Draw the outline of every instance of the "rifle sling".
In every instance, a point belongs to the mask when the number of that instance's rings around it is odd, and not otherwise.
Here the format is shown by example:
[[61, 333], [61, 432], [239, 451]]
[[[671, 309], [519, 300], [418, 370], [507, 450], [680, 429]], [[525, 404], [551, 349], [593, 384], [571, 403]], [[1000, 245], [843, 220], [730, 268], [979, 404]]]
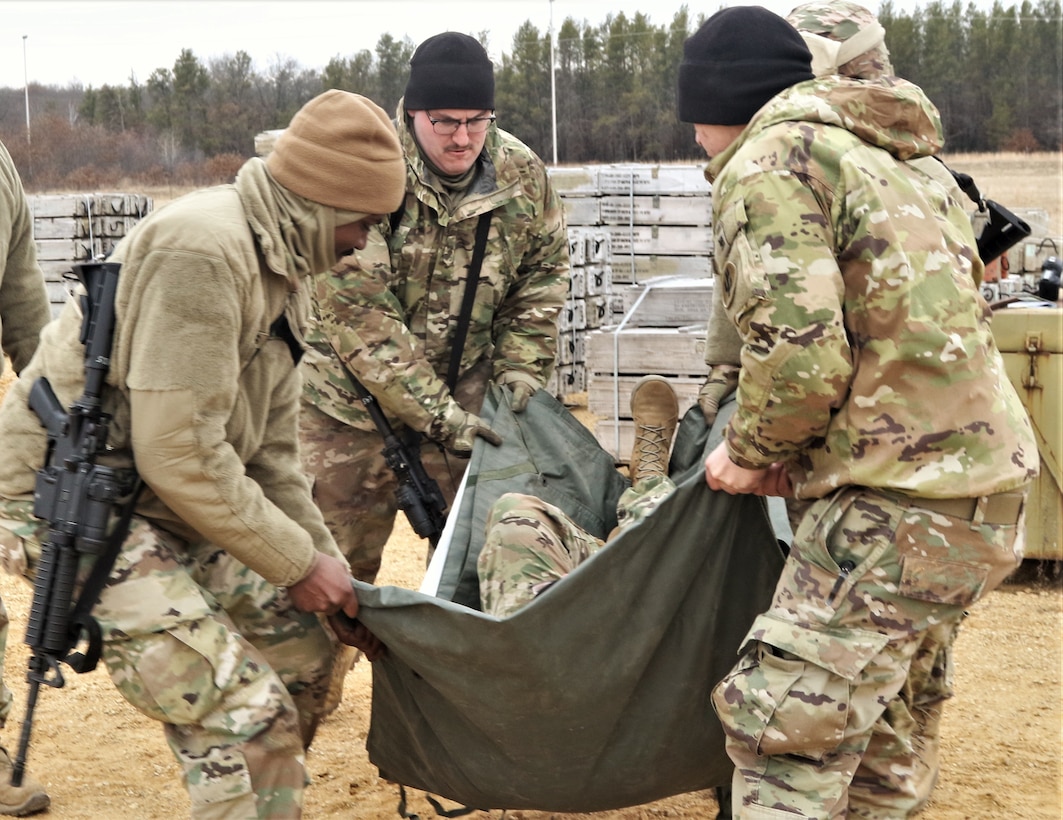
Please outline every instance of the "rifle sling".
[[[118, 554], [130, 529], [132, 519], [140, 493], [144, 486], [139, 476], [137, 476], [131, 495], [123, 507], [121, 515], [108, 537], [106, 549], [98, 557], [82, 589], [72, 613], [71, 624], [86, 623], [106, 583]], [[95, 659], [90, 655], [86, 655], [89, 660], [85, 667], [76, 669], [79, 673], [90, 671], [95, 668], [99, 650], [97, 646]], [[94, 650], [90, 647], [89, 653]]]
[[455, 389], [474, 302], [485, 253], [491, 218], [491, 211], [479, 215], [472, 258], [469, 267], [455, 338], [453, 344], [446, 383], [452, 393]]
[[951, 175], [958, 186], [978, 208], [979, 211], [984, 211], [986, 207], [985, 202], [978, 188], [973, 179], [970, 175], [963, 172], [958, 172], [949, 167], [938, 155], [933, 156]]

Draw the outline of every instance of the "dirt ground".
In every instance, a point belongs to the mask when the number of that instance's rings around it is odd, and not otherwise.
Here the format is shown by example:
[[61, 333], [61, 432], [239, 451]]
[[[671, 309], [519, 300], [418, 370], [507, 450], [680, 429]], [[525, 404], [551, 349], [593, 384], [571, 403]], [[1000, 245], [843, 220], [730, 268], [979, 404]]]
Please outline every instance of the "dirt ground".
[[[1061, 818], [1061, 635], [1063, 612], [1060, 582], [1045, 577], [1042, 566], [1024, 566], [1024, 578], [995, 591], [972, 609], [957, 644], [956, 697], [946, 710], [942, 774], [931, 805], [922, 816], [930, 820], [989, 820], [1002, 817], [1050, 820]], [[187, 816], [188, 800], [159, 726], [124, 703], [102, 669], [82, 676], [70, 673], [64, 689], [42, 689], [34, 721], [29, 770], [45, 783], [53, 800], [49, 815], [66, 820], [162, 820]], [[380, 779], [364, 748], [370, 712], [371, 667], [362, 661], [347, 676], [344, 701], [320, 729], [307, 758], [312, 785], [306, 792], [305, 817], [374, 819], [396, 818], [399, 795], [396, 785]], [[31, 594], [28, 583], [0, 574], [0, 591], [12, 620], [6, 681], [17, 697], [13, 718], [2, 734], [2, 743], [14, 753], [24, 712], [27, 653], [22, 641]], [[590, 815], [565, 815], [524, 811], [473, 812], [472, 818], [543, 820], [562, 817], [610, 820], [648, 820], [656, 817], [707, 820], [715, 815], [711, 792], [680, 795], [648, 805]], [[381, 583], [409, 587], [418, 587], [423, 569], [424, 545], [402, 521], [387, 548]], [[436, 815], [420, 791], [409, 793], [409, 810], [428, 820]]]
[[[930, 807], [920, 816], [932, 820], [994, 820], [1001, 817], [1057, 820], [1063, 816], [1063, 690], [1061, 684], [1063, 621], [1063, 593], [1057, 565], [1028, 563], [1011, 581], [972, 608], [957, 643], [956, 699], [945, 709], [942, 773]], [[42, 689], [35, 717], [29, 771], [45, 783], [53, 800], [49, 815], [67, 820], [166, 820], [188, 816], [188, 802], [178, 771], [158, 725], [140, 715], [120, 698], [102, 669], [82, 676], [70, 672], [63, 690]], [[312, 783], [305, 796], [306, 818], [354, 818], [372, 820], [398, 817], [399, 788], [379, 778], [364, 749], [369, 720], [371, 677], [369, 664], [362, 662], [347, 676], [344, 702], [322, 726], [306, 761]], [[1012, 207], [1046, 207], [1055, 225], [1062, 224], [1059, 154], [1036, 160], [1010, 155], [985, 159], [947, 158], [957, 169], [971, 172], [984, 193]], [[14, 713], [0, 740], [14, 754], [24, 711], [27, 653], [22, 642], [32, 589], [22, 580], [0, 573], [0, 593], [12, 620], [5, 681], [16, 695]], [[561, 815], [537, 812], [473, 812], [471, 818], [645, 820], [652, 818], [707, 820], [716, 814], [711, 792], [680, 795], [648, 805], [590, 815]], [[386, 551], [380, 583], [415, 588], [423, 575], [424, 546], [401, 519]], [[420, 792], [411, 792], [408, 809], [426, 820], [436, 815]]]

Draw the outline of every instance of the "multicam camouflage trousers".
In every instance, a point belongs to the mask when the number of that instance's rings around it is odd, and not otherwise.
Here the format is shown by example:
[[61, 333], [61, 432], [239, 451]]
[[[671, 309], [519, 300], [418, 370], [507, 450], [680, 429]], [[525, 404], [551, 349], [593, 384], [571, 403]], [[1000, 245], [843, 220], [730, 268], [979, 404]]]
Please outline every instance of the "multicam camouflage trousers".
[[[317, 616], [294, 611], [285, 591], [270, 584], [223, 551], [206, 543], [190, 544], [134, 516], [131, 529], [93, 613], [103, 632], [103, 659], [113, 681], [125, 699], [144, 714], [163, 723], [167, 740], [183, 771], [195, 820], [300, 817], [305, 782], [304, 755], [318, 721], [330, 669], [328, 635]], [[0, 558], [8, 572], [33, 578], [46, 531], [32, 515], [32, 502], [0, 501]], [[6, 621], [0, 631], [0, 647], [6, 639]]]
[[[305, 402], [300, 409], [300, 443], [304, 468], [313, 481], [313, 495], [327, 526], [350, 564], [353, 576], [368, 583], [373, 583], [379, 571], [384, 548], [393, 528], [397, 511], [395, 475], [388, 466], [382, 453], [384, 445], [380, 432], [360, 430], [335, 419]], [[448, 504], [452, 502], [469, 461], [446, 453], [434, 444], [426, 441], [421, 448], [422, 462], [428, 474], [436, 480]]]
[[[488, 514], [485, 542], [478, 559], [478, 572], [482, 612], [501, 618], [517, 611], [573, 570], [602, 547], [605, 542], [580, 527], [560, 509], [534, 496], [509, 492], [498, 499]], [[642, 520], [676, 487], [667, 476], [656, 476], [644, 480], [624, 492], [617, 503], [618, 525], [610, 537]]]
[[997, 585], [1020, 564], [1022, 521], [1009, 525], [979, 523], [930, 511], [864, 488], [844, 488], [808, 507], [798, 528], [770, 609], [754, 621], [737, 666], [714, 688], [713, 703], [727, 735], [727, 750], [736, 767], [733, 783], [735, 817], [759, 820], [805, 817], [903, 818], [919, 810], [928, 797], [937, 773], [937, 739], [943, 701], [951, 695], [950, 652], [965, 609]]

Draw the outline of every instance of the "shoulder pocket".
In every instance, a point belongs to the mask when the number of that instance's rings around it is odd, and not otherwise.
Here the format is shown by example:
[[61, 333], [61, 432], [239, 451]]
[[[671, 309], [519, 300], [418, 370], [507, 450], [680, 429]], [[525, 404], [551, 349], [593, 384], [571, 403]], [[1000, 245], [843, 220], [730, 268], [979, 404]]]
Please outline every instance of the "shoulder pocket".
[[757, 303], [768, 300], [770, 288], [760, 254], [751, 244], [746, 231], [748, 224], [743, 202], [739, 200], [727, 207], [717, 221], [715, 229], [716, 239], [716, 252], [721, 255], [719, 269], [722, 304], [733, 320], [740, 321]]

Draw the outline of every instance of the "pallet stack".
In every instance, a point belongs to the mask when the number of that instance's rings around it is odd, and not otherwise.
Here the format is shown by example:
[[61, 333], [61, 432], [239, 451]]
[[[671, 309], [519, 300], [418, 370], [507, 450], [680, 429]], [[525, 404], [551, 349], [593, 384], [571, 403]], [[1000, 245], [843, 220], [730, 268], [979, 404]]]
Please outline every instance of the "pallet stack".
[[[711, 190], [701, 166], [627, 164], [551, 169], [551, 177], [565, 206], [570, 233], [596, 236], [607, 254], [595, 262], [607, 275], [606, 295], [600, 327], [588, 326], [583, 334], [588, 409], [599, 418], [595, 435], [620, 464], [628, 461], [634, 439], [629, 404], [630, 389], [641, 376], [651, 373], [666, 376], [679, 393], [681, 414], [693, 404], [705, 375], [704, 350], [705, 330], [709, 315], [712, 283]], [[574, 257], [572, 270], [577, 281], [588, 266]], [[579, 347], [579, 338], [569, 339], [562, 330], [564, 345]]]
[[608, 235], [602, 231], [577, 227], [568, 227], [568, 240], [571, 271], [570, 289], [558, 321], [558, 343], [556, 367], [546, 389], [561, 399], [574, 394], [586, 392], [588, 384], [586, 364], [586, 339], [588, 332], [612, 323], [611, 273], [607, 261], [610, 255]]
[[29, 195], [28, 199], [33, 217], [33, 233], [40, 266], [44, 272], [53, 314], [58, 313], [73, 281], [70, 277], [73, 263], [91, 261], [106, 257], [135, 224], [153, 209], [153, 200], [145, 195], [121, 193], [91, 193], [62, 195]]

